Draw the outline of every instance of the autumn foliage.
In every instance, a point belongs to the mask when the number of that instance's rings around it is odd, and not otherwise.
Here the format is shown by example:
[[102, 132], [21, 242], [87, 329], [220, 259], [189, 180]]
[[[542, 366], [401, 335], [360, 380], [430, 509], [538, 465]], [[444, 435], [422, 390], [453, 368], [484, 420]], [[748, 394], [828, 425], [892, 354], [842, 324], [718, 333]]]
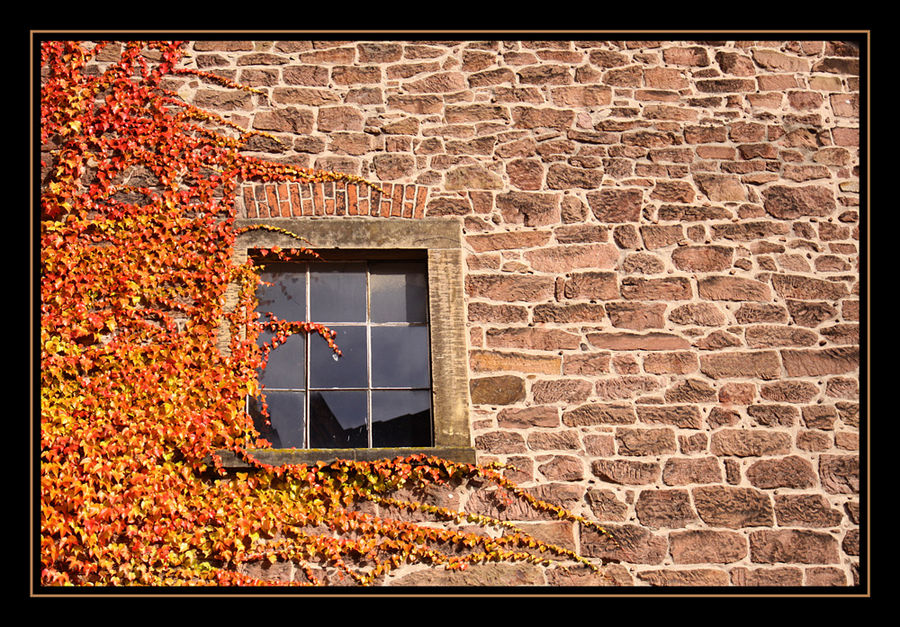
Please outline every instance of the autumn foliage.
[[[259, 348], [256, 338], [267, 323], [278, 341], [292, 333], [318, 333], [330, 342], [331, 331], [307, 321], [259, 321], [254, 313], [258, 268], [231, 260], [236, 239], [234, 193], [245, 180], [338, 180], [367, 185], [354, 177], [264, 162], [241, 152], [252, 133], [186, 103], [171, 90], [171, 79], [187, 74], [246, 90], [212, 75], [178, 68], [179, 42], [89, 43], [45, 40], [41, 47], [40, 348], [40, 576], [42, 585], [235, 585], [268, 583], [242, 572], [241, 564], [294, 561], [303, 574], [293, 584], [321, 584], [336, 574], [359, 584], [376, 583], [401, 564], [420, 563], [456, 568], [487, 560], [559, 561], [597, 567], [570, 551], [534, 540], [511, 524], [398, 497], [429, 485], [468, 481], [494, 484], [498, 491], [559, 517], [592, 524], [530, 496], [507, 481], [499, 468], [460, 464], [421, 456], [367, 463], [342, 461], [275, 468], [255, 461], [250, 449], [265, 447], [244, 408], [247, 395], [259, 395], [258, 372], [270, 347]], [[225, 472], [216, 451], [231, 450], [253, 468], [245, 473]], [[238, 306], [225, 308], [228, 286], [238, 286]], [[408, 513], [446, 522], [441, 525], [416, 524]]]

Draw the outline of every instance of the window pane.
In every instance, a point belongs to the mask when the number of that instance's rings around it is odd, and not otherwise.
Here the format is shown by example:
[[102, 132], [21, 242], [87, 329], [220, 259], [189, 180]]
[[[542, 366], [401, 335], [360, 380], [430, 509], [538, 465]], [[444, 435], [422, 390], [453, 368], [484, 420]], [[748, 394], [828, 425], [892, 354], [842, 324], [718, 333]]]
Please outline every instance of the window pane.
[[317, 335], [310, 334], [310, 386], [328, 388], [367, 387], [366, 346], [366, 328], [361, 326], [343, 327], [331, 327], [337, 334], [335, 340], [343, 355], [335, 361], [335, 355], [324, 339]]
[[418, 390], [414, 391], [372, 391], [372, 411], [373, 447], [401, 446], [432, 446], [431, 411], [431, 392], [427, 390]]
[[316, 322], [361, 322], [366, 320], [366, 274], [364, 264], [340, 263], [322, 263], [311, 267], [310, 276], [310, 318]]
[[307, 321], [306, 306], [306, 290], [305, 283], [306, 277], [304, 266], [296, 264], [292, 265], [279, 264], [268, 266], [260, 275], [262, 280], [274, 285], [260, 285], [257, 289], [257, 296], [259, 300], [258, 311], [262, 313], [270, 312], [275, 314], [279, 319], [293, 321]]
[[301, 448], [305, 447], [304, 438], [304, 393], [298, 392], [269, 391], [265, 394], [271, 425], [266, 425], [261, 413], [261, 409], [258, 399], [250, 398], [249, 412], [253, 418], [254, 424], [262, 437], [270, 441], [274, 448]]
[[[287, 338], [285, 342], [269, 353], [267, 364], [263, 370], [260, 379], [261, 384], [268, 388], [287, 388], [296, 389], [305, 387], [305, 336], [301, 334], [296, 334]], [[261, 332], [259, 338], [259, 344], [271, 342], [273, 334], [269, 332]]]
[[423, 326], [413, 327], [372, 327], [372, 378], [374, 387], [428, 387], [430, 383], [430, 373], [428, 351], [428, 328]]
[[373, 322], [426, 322], [426, 301], [427, 291], [425, 275], [425, 264], [417, 263], [378, 263], [371, 266], [370, 286], [371, 292], [371, 317]]
[[310, 392], [310, 448], [366, 448], [368, 444], [366, 423], [367, 407], [366, 391], [341, 391], [337, 392]]

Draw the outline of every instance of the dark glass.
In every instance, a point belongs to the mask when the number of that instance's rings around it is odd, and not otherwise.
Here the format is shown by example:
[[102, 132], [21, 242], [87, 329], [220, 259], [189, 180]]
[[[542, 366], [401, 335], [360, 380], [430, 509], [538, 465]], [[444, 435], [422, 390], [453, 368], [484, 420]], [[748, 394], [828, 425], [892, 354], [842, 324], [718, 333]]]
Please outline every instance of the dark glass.
[[371, 318], [372, 322], [411, 322], [424, 323], [426, 319], [427, 288], [424, 263], [375, 263], [370, 266]]
[[262, 437], [270, 441], [274, 448], [304, 448], [304, 396], [302, 392], [271, 391], [264, 394], [268, 406], [270, 425], [265, 424], [265, 420], [262, 416], [258, 399], [250, 399], [249, 412], [253, 418], [254, 424]]
[[275, 314], [280, 320], [297, 321], [307, 321], [306, 304], [306, 279], [305, 266], [298, 264], [290, 265], [278, 264], [269, 267], [260, 274], [261, 279], [274, 285], [260, 285], [257, 289], [257, 295], [259, 302], [257, 310], [262, 313], [270, 312]]
[[[300, 333], [287, 337], [285, 342], [270, 352], [266, 366], [263, 370], [260, 379], [261, 384], [268, 388], [288, 388], [292, 389], [305, 388], [305, 347], [306, 337]], [[259, 344], [271, 342], [272, 334], [268, 332], [261, 332], [259, 339]]]
[[366, 272], [364, 263], [321, 263], [310, 267], [310, 319], [316, 322], [364, 322], [366, 318]]
[[366, 391], [340, 391], [318, 392], [310, 392], [310, 448], [368, 448], [368, 439], [366, 423], [367, 407]]
[[332, 388], [367, 387], [366, 340], [366, 328], [362, 326], [354, 326], [348, 327], [336, 326], [331, 328], [337, 333], [335, 340], [342, 354], [338, 359], [325, 340], [316, 334], [310, 334], [310, 387]]
[[412, 446], [431, 446], [431, 392], [427, 390], [381, 391], [372, 391], [372, 438], [374, 447]]
[[430, 383], [430, 376], [428, 346], [428, 328], [423, 326], [413, 326], [409, 327], [372, 327], [372, 383], [374, 387], [428, 387]]

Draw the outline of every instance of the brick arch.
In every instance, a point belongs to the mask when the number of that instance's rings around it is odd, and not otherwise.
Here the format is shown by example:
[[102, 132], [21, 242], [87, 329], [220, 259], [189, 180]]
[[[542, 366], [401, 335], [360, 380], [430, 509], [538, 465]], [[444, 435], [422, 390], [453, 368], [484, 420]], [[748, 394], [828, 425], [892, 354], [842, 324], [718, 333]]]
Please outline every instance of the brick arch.
[[428, 186], [396, 183], [380, 183], [383, 193], [366, 185], [341, 182], [294, 183], [267, 182], [263, 183], [245, 183], [238, 192], [236, 202], [239, 217], [250, 218], [315, 216], [367, 216], [396, 217], [416, 219], [424, 217], [424, 210], [429, 190]]

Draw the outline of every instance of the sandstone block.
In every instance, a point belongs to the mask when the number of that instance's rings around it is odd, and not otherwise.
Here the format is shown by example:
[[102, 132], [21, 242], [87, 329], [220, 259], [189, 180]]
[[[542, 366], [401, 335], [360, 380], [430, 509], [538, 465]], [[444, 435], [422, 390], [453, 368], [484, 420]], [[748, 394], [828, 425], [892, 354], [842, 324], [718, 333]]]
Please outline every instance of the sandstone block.
[[635, 409], [631, 406], [601, 403], [589, 403], [564, 412], [562, 419], [564, 424], [571, 427], [587, 426], [609, 424], [630, 424], [636, 421]]
[[639, 189], [611, 189], [595, 192], [588, 192], [587, 201], [595, 216], [600, 222], [607, 223], [638, 222], [640, 218], [643, 201], [643, 192]]
[[721, 456], [725, 455], [739, 457], [753, 457], [779, 455], [786, 455], [790, 453], [791, 439], [790, 434], [782, 431], [756, 429], [752, 430], [734, 429], [723, 429], [712, 433], [710, 449], [713, 454]]
[[470, 381], [470, 396], [473, 404], [500, 405], [506, 405], [525, 400], [525, 383], [522, 378], [511, 375], [500, 375], [498, 376], [475, 378]]
[[670, 457], [665, 463], [662, 474], [663, 483], [670, 486], [703, 483], [713, 484], [722, 482], [722, 468], [718, 459], [714, 457], [692, 458], [680, 458]]
[[647, 429], [641, 429], [618, 427], [616, 431], [617, 451], [620, 456], [651, 456], [672, 453], [676, 452], [676, 438], [673, 430], [669, 428]]
[[711, 276], [698, 279], [698, 292], [700, 297], [704, 299], [722, 301], [753, 301], [762, 302], [770, 300], [770, 289], [766, 284], [756, 280], [747, 278], [730, 276]]
[[775, 512], [778, 525], [784, 527], [814, 527], [821, 528], [838, 526], [843, 519], [843, 515], [839, 510], [832, 508], [827, 499], [822, 494], [775, 494]]
[[750, 533], [750, 553], [752, 561], [758, 563], [783, 563], [828, 564], [839, 563], [840, 559], [837, 540], [829, 534], [821, 532], [805, 530], [779, 530], [756, 530]]
[[771, 526], [775, 523], [772, 505], [767, 495], [755, 489], [729, 486], [703, 486], [692, 489], [695, 508], [699, 516], [709, 526], [736, 529], [757, 526]]
[[700, 360], [700, 371], [713, 379], [734, 378], [749, 378], [769, 380], [776, 379], [781, 376], [781, 361], [776, 351], [730, 351], [707, 355], [701, 355]]
[[859, 368], [859, 347], [837, 347], [822, 349], [786, 349], [781, 351], [781, 356], [784, 363], [785, 369], [789, 376], [794, 377], [842, 374], [853, 372]]
[[593, 475], [606, 482], [623, 485], [644, 485], [656, 482], [660, 475], [660, 467], [658, 463], [628, 460], [612, 460], [602, 459], [591, 462], [591, 471]]
[[690, 496], [687, 490], [679, 489], [664, 489], [662, 490], [641, 490], [635, 505], [635, 512], [641, 524], [653, 528], [681, 528], [698, 519], [690, 503]]
[[810, 488], [816, 486], [816, 473], [809, 461], [796, 455], [792, 455], [779, 459], [766, 459], [755, 462], [746, 469], [746, 476], [749, 482], [756, 487], [764, 489], [785, 488]]
[[698, 530], [676, 531], [669, 535], [670, 550], [674, 563], [680, 564], [733, 563], [741, 560], [748, 555], [748, 544], [746, 538], [737, 532], [716, 530]]

